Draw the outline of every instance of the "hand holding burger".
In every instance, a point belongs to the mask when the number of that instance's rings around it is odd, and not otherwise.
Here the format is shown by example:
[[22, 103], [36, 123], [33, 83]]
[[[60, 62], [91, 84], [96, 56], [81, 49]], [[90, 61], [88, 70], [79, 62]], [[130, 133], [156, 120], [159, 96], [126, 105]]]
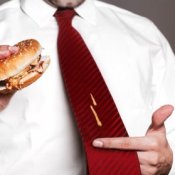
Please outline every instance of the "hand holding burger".
[[33, 39], [28, 40], [22, 41], [15, 45], [16, 46], [12, 46], [4, 45], [0, 46], [0, 113], [7, 106], [13, 94], [18, 90], [28, 86], [37, 80], [44, 73], [50, 62], [50, 59], [47, 57], [41, 57], [41, 50], [42, 50], [41, 46], [39, 42]]
[[15, 45], [19, 49], [17, 53], [12, 54], [7, 57], [3, 58], [0, 57], [0, 92], [1, 94], [10, 93], [24, 88], [28, 86], [34, 82], [39, 78], [40, 78], [47, 68], [49, 64], [50, 60], [48, 57], [41, 57], [41, 54], [42, 48], [40, 44], [37, 40], [31, 39], [27, 40], [25, 40], [20, 42]]
[[4, 59], [12, 54], [16, 54], [18, 52], [19, 48], [15, 46], [3, 45], [1, 45], [0, 48], [0, 59]]
[[[15, 46], [1, 45], [0, 48], [0, 59], [4, 59], [12, 54], [16, 54], [18, 52], [19, 48]], [[13, 94], [14, 93], [10, 93], [8, 94], [0, 94], [0, 113], [4, 108], [5, 110], [5, 108], [8, 104]]]

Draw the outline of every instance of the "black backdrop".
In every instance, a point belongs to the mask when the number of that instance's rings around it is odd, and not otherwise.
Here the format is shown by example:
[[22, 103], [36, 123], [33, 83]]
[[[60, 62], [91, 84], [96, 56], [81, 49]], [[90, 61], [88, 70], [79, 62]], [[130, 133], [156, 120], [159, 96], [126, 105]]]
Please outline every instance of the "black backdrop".
[[175, 50], [175, 6], [175, 0], [101, 0], [105, 2], [111, 3], [118, 6], [126, 9], [141, 15], [147, 17], [153, 21], [163, 33], [169, 41], [175, 53]]

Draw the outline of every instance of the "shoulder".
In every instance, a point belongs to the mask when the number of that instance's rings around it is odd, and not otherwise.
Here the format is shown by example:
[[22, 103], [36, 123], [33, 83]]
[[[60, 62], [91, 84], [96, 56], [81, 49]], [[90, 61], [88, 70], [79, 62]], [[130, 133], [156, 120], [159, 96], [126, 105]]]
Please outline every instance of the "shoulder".
[[17, 13], [18, 12], [19, 12], [20, 7], [20, 3], [19, 1], [21, 0], [9, 0], [7, 1], [1, 5], [0, 6], [0, 22], [2, 26], [2, 22], [4, 25], [8, 23], [6, 22], [9, 20], [11, 21], [13, 19], [15, 20]]
[[9, 1], [8, 1], [0, 5], [0, 13], [9, 9], [17, 8], [20, 7], [20, 3], [19, 0], [11, 0]]
[[128, 30], [128, 32], [133, 32], [131, 33], [142, 35], [146, 38], [148, 37], [150, 40], [150, 38], [156, 41], [157, 43], [157, 38], [156, 33], [160, 31], [159, 30], [153, 21], [152, 21], [146, 17], [140, 15], [125, 9], [119, 7], [114, 5], [96, 0], [94, 2], [98, 10], [101, 13], [107, 18], [111, 20], [115, 23], [117, 20], [117, 25], [121, 25], [125, 27], [126, 30]]
[[103, 11], [103, 12], [111, 17], [117, 17], [123, 19], [132, 21], [141, 22], [145, 23], [149, 25], [150, 23], [152, 26], [152, 21], [149, 19], [143, 16], [137, 14], [128, 10], [118, 7], [118, 6], [107, 3], [101, 1], [95, 0], [94, 3], [95, 3], [97, 8], [101, 11]]

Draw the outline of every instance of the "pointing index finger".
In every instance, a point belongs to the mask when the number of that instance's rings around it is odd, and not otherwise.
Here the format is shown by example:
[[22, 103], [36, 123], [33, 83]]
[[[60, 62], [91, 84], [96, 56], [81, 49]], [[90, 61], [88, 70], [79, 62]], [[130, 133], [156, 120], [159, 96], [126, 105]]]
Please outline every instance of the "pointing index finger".
[[93, 146], [96, 147], [110, 149], [128, 150], [146, 151], [152, 149], [153, 149], [154, 143], [153, 139], [146, 137], [121, 137], [117, 138], [103, 138], [97, 139], [93, 141]]

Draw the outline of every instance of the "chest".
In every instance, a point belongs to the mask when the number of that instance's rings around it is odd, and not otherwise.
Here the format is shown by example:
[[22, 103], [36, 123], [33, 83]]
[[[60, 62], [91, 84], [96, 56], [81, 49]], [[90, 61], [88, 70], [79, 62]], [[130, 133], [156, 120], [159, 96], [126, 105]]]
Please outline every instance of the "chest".
[[[128, 115], [132, 116], [130, 111], [141, 110], [133, 114], [135, 117], [147, 109], [152, 99], [152, 79], [154, 75], [154, 55], [157, 50], [146, 40], [138, 35], [138, 33], [130, 32], [122, 26], [110, 22], [111, 26], [106, 22], [94, 25], [91, 24], [82, 19], [76, 18], [73, 22], [73, 26], [79, 31], [96, 62], [119, 110], [124, 120], [130, 122], [128, 119]], [[59, 32], [59, 28], [55, 20], [53, 19], [46, 25], [41, 27], [29, 18], [18, 16], [13, 21], [10, 18], [8, 23], [2, 23], [0, 30], [1, 34], [1, 43], [13, 44], [24, 39], [34, 38], [40, 41], [43, 48], [43, 52], [51, 56], [51, 64], [45, 76], [47, 79], [47, 84], [48, 88], [53, 89], [50, 87], [57, 87], [58, 96], [62, 97], [63, 95], [62, 82], [59, 67], [57, 51], [57, 39]], [[45, 86], [45, 81], [43, 77], [36, 86], [41, 87]], [[33, 92], [32, 88], [27, 91], [30, 96], [30, 91]], [[38, 93], [42, 95], [42, 91]], [[44, 89], [43, 93], [45, 93]]]

